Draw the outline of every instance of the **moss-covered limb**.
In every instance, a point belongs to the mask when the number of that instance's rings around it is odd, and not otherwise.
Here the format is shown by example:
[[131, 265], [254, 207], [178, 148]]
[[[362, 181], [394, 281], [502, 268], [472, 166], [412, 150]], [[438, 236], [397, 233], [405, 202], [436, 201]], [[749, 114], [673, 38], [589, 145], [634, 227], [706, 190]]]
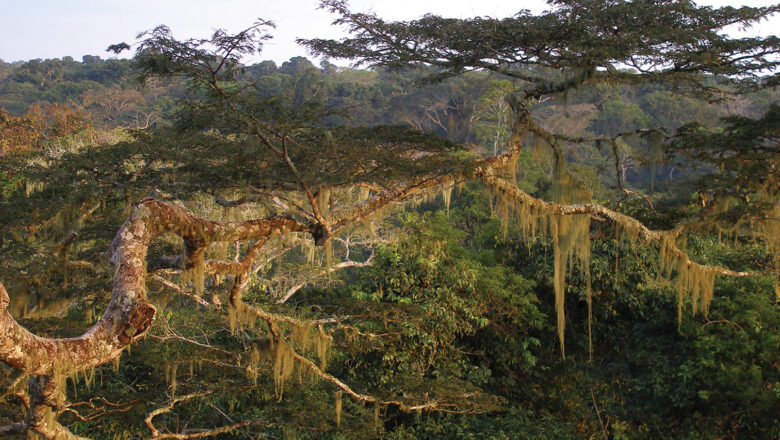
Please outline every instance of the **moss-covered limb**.
[[310, 231], [311, 226], [286, 217], [277, 217], [233, 223], [210, 222], [199, 218], [183, 208], [152, 199], [144, 199], [136, 205], [118, 232], [109, 249], [110, 259], [115, 268], [112, 296], [102, 317], [92, 328], [79, 337], [62, 339], [43, 338], [32, 334], [18, 324], [7, 310], [10, 299], [4, 286], [0, 283], [0, 361], [39, 379], [31, 388], [27, 427], [47, 438], [76, 438], [56, 421], [52, 408], [62, 406], [51, 399], [61, 396], [55, 378], [87, 370], [106, 363], [117, 357], [125, 347], [146, 333], [154, 320], [156, 309], [146, 299], [146, 258], [149, 245], [162, 233], [171, 232], [182, 237], [190, 246], [188, 254], [190, 258], [211, 242], [258, 239], [241, 263], [247, 272], [258, 251], [268, 236], [295, 231]]
[[[359, 393], [354, 390], [338, 378], [324, 371], [317, 365], [313, 362], [290, 348], [293, 358], [322, 380], [332, 383], [345, 393], [354, 399], [362, 402], [378, 404], [384, 406], [395, 406], [404, 412], [421, 411], [429, 411], [466, 414], [471, 413], [477, 413], [474, 411], [452, 409], [455, 405], [451, 402], [435, 400], [421, 399], [417, 402], [412, 401], [385, 400], [375, 396]], [[462, 399], [467, 399], [476, 395], [475, 393], [469, 393], [458, 397]]]
[[[280, 321], [301, 328], [308, 328], [313, 325], [319, 325], [320, 321], [303, 321], [281, 315], [270, 313], [259, 308], [240, 302], [232, 305], [245, 308], [243, 312], [251, 314], [265, 321], [269, 326], [270, 332], [274, 338], [277, 351], [282, 351], [298, 363], [299, 367], [304, 367], [317, 377], [333, 384], [349, 396], [358, 401], [386, 406], [390, 405], [395, 406], [404, 412], [419, 411], [430, 411], [456, 413], [473, 413], [473, 411], [452, 409], [456, 404], [446, 401], [424, 399], [404, 401], [394, 400], [386, 400], [368, 394], [358, 393], [345, 383], [336, 377], [326, 372], [323, 368], [296, 351], [292, 345], [285, 343], [279, 325]], [[277, 373], [282, 377], [274, 379], [283, 381], [292, 369], [291, 365], [283, 365], [281, 369], [289, 369]], [[467, 399], [474, 396], [474, 394], [467, 394], [458, 397], [462, 399]], [[279, 365], [275, 365], [275, 370], [279, 369]]]
[[402, 183], [396, 187], [388, 189], [374, 196], [347, 209], [338, 210], [333, 213], [332, 227], [330, 232], [334, 233], [349, 225], [368, 219], [382, 211], [386, 207], [393, 204], [401, 203], [410, 199], [422, 196], [432, 191], [439, 192], [444, 189], [454, 186], [469, 179], [470, 172], [460, 171], [449, 174], [429, 176]]
[[[581, 267], [586, 283], [589, 317], [592, 309], [590, 287], [589, 215], [598, 217], [614, 223], [620, 229], [620, 233], [648, 242], [656, 242], [660, 248], [661, 271], [670, 279], [675, 273], [678, 296], [678, 322], [681, 322], [685, 295], [691, 297], [694, 315], [699, 310], [706, 314], [713, 296], [715, 277], [719, 275], [734, 277], [761, 276], [773, 275], [768, 272], [739, 272], [724, 267], [703, 265], [692, 261], [688, 255], [676, 245], [676, 238], [681, 229], [669, 231], [654, 231], [644, 226], [637, 220], [599, 205], [590, 203], [580, 203], [583, 199], [579, 197], [571, 198], [579, 192], [573, 185], [571, 178], [556, 166], [556, 176], [553, 188], [555, 203], [546, 202], [532, 197], [513, 184], [498, 176], [489, 167], [478, 170], [478, 177], [487, 185], [499, 194], [506, 206], [511, 201], [517, 211], [524, 235], [549, 234], [554, 244], [554, 286], [559, 338], [563, 355], [565, 323], [564, 311], [565, 273], [574, 266]], [[589, 319], [589, 342], [591, 326]], [[564, 188], [562, 193], [556, 187]]]
[[556, 138], [563, 141], [579, 144], [586, 143], [608, 143], [613, 142], [621, 138], [625, 138], [635, 136], [643, 137], [655, 134], [662, 136], [664, 140], [672, 139], [671, 138], [665, 128], [660, 127], [655, 128], [631, 130], [619, 133], [613, 136], [601, 136], [581, 137], [571, 136], [555, 133], [552, 135]]
[[59, 258], [64, 261], [68, 259], [68, 255], [73, 245], [78, 237], [78, 235], [76, 232], [72, 232], [62, 242], [55, 246], [54, 251]]
[[163, 212], [164, 216], [158, 220], [167, 222], [165, 232], [172, 232], [187, 240], [202, 241], [208, 243], [221, 241], [226, 242], [240, 241], [292, 232], [309, 232], [313, 226], [307, 223], [302, 223], [293, 218], [284, 216], [276, 216], [239, 222], [217, 222], [201, 219], [186, 209], [173, 205], [169, 205], [153, 199], [145, 199], [136, 206], [142, 206], [146, 204], [163, 205], [167, 207]]
[[238, 261], [216, 260], [205, 260], [204, 264], [205, 268], [205, 273], [211, 275], [239, 275], [250, 270], [256, 259], [260, 251], [266, 243], [268, 237], [260, 237], [251, 244], [244, 255]]
[[[40, 226], [29, 227], [34, 230], [40, 229], [56, 235], [71, 234], [75, 234], [83, 223], [96, 211], [100, 208], [101, 204], [99, 200], [90, 199], [85, 201], [77, 206], [67, 206], [61, 210], [53, 217], [40, 223]], [[66, 243], [69, 237], [66, 237], [64, 243]]]
[[299, 202], [295, 200], [288, 194], [277, 191], [272, 191], [250, 186], [249, 189], [253, 194], [242, 196], [234, 200], [229, 200], [221, 196], [207, 190], [206, 192], [214, 196], [215, 203], [225, 208], [231, 208], [253, 203], [260, 203], [270, 200], [272, 203], [285, 211], [290, 211], [290, 205], [309, 218], [315, 220], [316, 218], [313, 213], [302, 206]]
[[559, 139], [552, 133], [546, 130], [533, 121], [529, 115], [527, 123], [528, 131], [547, 143], [553, 151], [555, 161], [561, 163], [565, 163], [564, 155], [560, 145]]
[[30, 405], [28, 393], [23, 389], [23, 384], [25, 384], [28, 378], [28, 376], [24, 374], [19, 374], [10, 385], [6, 388], [6, 392], [0, 396], [0, 402], [7, 402], [8, 397], [14, 397], [18, 398], [21, 402], [25, 410], [29, 410]]
[[155, 315], [155, 308], [147, 301], [145, 284], [146, 274], [145, 262], [148, 246], [162, 232], [172, 232], [183, 237], [187, 241], [203, 242], [245, 240], [293, 231], [308, 231], [311, 227], [286, 217], [277, 217], [233, 223], [210, 222], [199, 218], [183, 208], [152, 199], [144, 199], [136, 205], [114, 239], [110, 248], [110, 258], [116, 269], [111, 300], [101, 319], [86, 333], [77, 338], [57, 339], [42, 338], [32, 334], [18, 324], [10, 315], [6, 309], [9, 299], [4, 287], [0, 290], [0, 359], [17, 369], [36, 375], [53, 375], [56, 369], [59, 373], [70, 373], [90, 369], [114, 359], [125, 347], [145, 333], [150, 327]]
[[515, 120], [513, 129], [512, 140], [506, 152], [475, 161], [472, 165], [453, 170], [449, 172], [432, 174], [419, 177], [409, 181], [400, 182], [396, 186], [379, 191], [367, 199], [347, 209], [333, 211], [331, 233], [334, 233], [346, 226], [370, 218], [387, 206], [425, 195], [429, 192], [445, 190], [472, 179], [476, 173], [505, 168], [513, 162], [522, 147], [522, 138], [527, 131], [529, 126], [533, 124], [527, 100], [518, 98], [514, 103]]
[[213, 394], [217, 390], [210, 390], [204, 392], [194, 393], [174, 398], [166, 406], [156, 409], [148, 414], [144, 421], [151, 434], [153, 439], [193, 439], [198, 438], [211, 437], [227, 433], [239, 428], [249, 425], [249, 421], [240, 422], [218, 428], [200, 430], [196, 432], [184, 434], [162, 433], [154, 426], [153, 421], [155, 417], [169, 412], [179, 403]]
[[265, 199], [260, 196], [251, 197], [253, 196], [242, 196], [237, 199], [233, 200], [228, 200], [220, 196], [216, 195], [214, 199], [217, 204], [223, 207], [228, 208], [236, 207], [251, 203], [257, 203], [262, 201]]
[[[643, 241], [660, 243], [668, 237], [677, 235], [677, 230], [663, 231], [651, 230], [634, 218], [617, 212], [598, 204], [589, 203], [565, 205], [547, 202], [533, 197], [524, 192], [511, 183], [485, 170], [477, 176], [487, 185], [502, 194], [521, 204], [530, 206], [550, 215], [565, 216], [583, 214], [589, 214], [603, 218], [618, 225], [627, 232], [634, 234]], [[735, 277], [769, 276], [773, 274], [766, 272], [752, 272], [736, 271], [718, 266], [706, 266], [720, 275]], [[685, 265], [695, 264], [688, 258], [687, 254], [672, 243], [667, 249], [672, 253], [686, 259]]]
[[527, 132], [533, 128], [550, 136], [551, 145], [560, 152], [554, 137], [536, 125], [531, 118], [530, 107], [530, 101], [526, 98], [513, 94], [507, 98], [512, 106], [514, 119], [511, 138], [507, 150], [501, 154], [474, 161], [469, 165], [448, 172], [425, 175], [408, 181], [401, 182], [390, 188], [385, 188], [367, 199], [347, 209], [336, 210], [332, 214], [331, 233], [335, 233], [347, 225], [362, 221], [375, 215], [388, 205], [399, 203], [425, 195], [429, 192], [446, 190], [464, 182], [471, 180], [480, 173], [491, 172], [500, 169], [504, 169], [513, 164], [523, 145], [523, 138]]
[[28, 379], [28, 385], [30, 401], [30, 409], [28, 413], [26, 423], [28, 431], [32, 430], [47, 440], [86, 440], [85, 438], [75, 435], [57, 421], [55, 417], [55, 411], [63, 407], [64, 400], [63, 389], [63, 384], [59, 384], [52, 376], [36, 376]]
[[204, 261], [204, 270], [206, 275], [235, 275], [242, 272], [243, 264], [239, 262], [223, 260], [217, 260], [211, 259]]
[[173, 439], [182, 440], [204, 438], [217, 436], [229, 433], [235, 430], [252, 424], [252, 422], [244, 421], [225, 426], [218, 428], [194, 430], [196, 429], [188, 429], [179, 434], [169, 433], [160, 434], [154, 437], [154, 439]]
[[68, 261], [65, 266], [66, 269], [71, 270], [88, 270], [94, 273], [99, 271], [99, 268], [94, 264], [88, 261], [80, 260], [76, 260], [72, 261]]
[[[267, 323], [276, 351], [274, 355], [274, 377], [280, 394], [285, 380], [289, 377], [296, 364], [298, 368], [304, 368], [317, 377], [333, 384], [342, 392], [356, 400], [363, 402], [386, 406], [393, 405], [406, 412], [419, 411], [430, 411], [454, 413], [475, 413], [469, 410], [456, 410], [457, 404], [448, 401], [424, 398], [406, 401], [394, 400], [387, 400], [371, 395], [357, 392], [344, 382], [324, 370], [324, 361], [325, 355], [322, 348], [317, 349], [321, 365], [317, 364], [298, 352], [291, 343], [286, 342], [279, 324], [284, 323], [292, 326], [291, 339], [308, 339], [307, 332], [314, 326], [320, 327], [320, 337], [330, 340], [332, 336], [323, 332], [321, 325], [329, 323], [336, 323], [342, 328], [353, 328], [349, 326], [342, 326], [339, 322], [350, 317], [330, 318], [322, 320], [306, 321], [296, 319], [288, 316], [271, 313], [252, 305], [246, 304], [241, 298], [241, 292], [244, 286], [239, 278], [231, 290], [231, 305], [234, 309], [233, 314], [245, 316], [250, 315]], [[461, 399], [467, 399], [474, 396], [474, 393], [457, 396]], [[383, 335], [372, 335], [362, 334], [367, 337], [378, 337]], [[296, 332], [304, 335], [296, 338]]]
[[[203, 269], [205, 275], [235, 275], [241, 273], [248, 264], [252, 264], [256, 259], [259, 250], [265, 242], [267, 237], [261, 237], [262, 242], [251, 245], [245, 256], [239, 261], [235, 261], [212, 259], [203, 259]], [[186, 255], [172, 256], [164, 255], [156, 262], [160, 268], [154, 274], [158, 275], [164, 273], [171, 274], [175, 273], [180, 275], [180, 271], [170, 269], [181, 269], [187, 259]], [[199, 249], [199, 253], [205, 251], [205, 245]]]
[[347, 316], [341, 317], [332, 322], [336, 324], [328, 330], [328, 334], [332, 335], [335, 331], [341, 330], [347, 332], [350, 336], [354, 335], [371, 340], [386, 337], [402, 335], [402, 332], [395, 332], [375, 333], [363, 331], [352, 325], [340, 323], [353, 318], [347, 315]]

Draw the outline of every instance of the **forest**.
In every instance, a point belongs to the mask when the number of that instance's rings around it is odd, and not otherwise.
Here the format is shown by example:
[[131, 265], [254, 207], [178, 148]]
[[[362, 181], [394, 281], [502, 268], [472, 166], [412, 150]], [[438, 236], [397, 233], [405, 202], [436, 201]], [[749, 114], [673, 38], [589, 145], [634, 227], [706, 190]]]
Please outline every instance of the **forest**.
[[392, 21], [354, 10], [343, 0], [321, 0], [349, 35], [343, 38], [298, 40], [320, 63], [303, 57], [246, 64], [273, 36], [274, 24], [261, 19], [237, 34], [221, 30], [201, 39], [177, 40], [165, 25], [144, 31], [128, 43], [107, 42], [107, 54], [0, 64], [0, 437], [62, 439], [262, 439], [778, 439], [780, 429], [780, 37], [729, 37], [728, 26], [749, 27], [780, 11], [780, 6], [714, 8], [672, 0], [554, 0], [540, 15], [526, 11], [504, 18], [449, 19], [429, 14], [412, 21]]

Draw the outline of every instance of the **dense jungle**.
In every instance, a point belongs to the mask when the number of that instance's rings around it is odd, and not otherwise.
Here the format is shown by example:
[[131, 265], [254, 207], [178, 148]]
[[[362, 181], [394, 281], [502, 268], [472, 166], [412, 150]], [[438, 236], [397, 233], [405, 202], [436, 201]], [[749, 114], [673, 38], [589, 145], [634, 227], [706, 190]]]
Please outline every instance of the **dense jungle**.
[[300, 40], [313, 57], [245, 64], [273, 35], [273, 23], [260, 20], [235, 34], [220, 30], [202, 39], [177, 40], [165, 25], [146, 31], [129, 43], [113, 43], [105, 54], [0, 64], [0, 437], [122, 439], [269, 438], [298, 439], [780, 439], [780, 106], [779, 37], [729, 37], [722, 29], [735, 24], [750, 26], [777, 12], [780, 7], [709, 8], [672, 0], [555, 0], [542, 15], [524, 11], [506, 18], [449, 19], [431, 15], [400, 23], [353, 10], [342, 0], [322, 1], [350, 34], [340, 40]]

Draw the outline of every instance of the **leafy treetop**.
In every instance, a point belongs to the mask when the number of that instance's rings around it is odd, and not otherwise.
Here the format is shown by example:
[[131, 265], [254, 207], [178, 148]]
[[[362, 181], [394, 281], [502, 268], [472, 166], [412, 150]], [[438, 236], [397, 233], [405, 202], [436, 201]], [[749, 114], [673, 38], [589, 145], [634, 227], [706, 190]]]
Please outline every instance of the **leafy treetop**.
[[[440, 70], [425, 79], [433, 81], [476, 69], [484, 69], [526, 81], [525, 96], [535, 97], [563, 91], [592, 81], [615, 81], [633, 83], [640, 79], [658, 81], [685, 81], [698, 92], [716, 93], [716, 89], [690, 74], [712, 74], [735, 80], [742, 91], [778, 84], [778, 74], [756, 81], [759, 75], [774, 71], [780, 61], [780, 39], [776, 36], [731, 38], [723, 33], [726, 27], [734, 25], [749, 27], [780, 10], [780, 6], [761, 7], [721, 8], [701, 7], [691, 1], [661, 0], [618, 1], [614, 0], [552, 0], [550, 10], [537, 16], [524, 9], [511, 17], [503, 18], [478, 17], [469, 19], [453, 19], [430, 15], [412, 21], [388, 22], [373, 14], [352, 12], [344, 0], [323, 0], [321, 6], [341, 16], [334, 23], [346, 26], [351, 36], [340, 40], [312, 39], [299, 41], [317, 55], [355, 60], [359, 64], [401, 69], [418, 62], [437, 66]], [[549, 68], [560, 72], [551, 82]], [[636, 71], [620, 69], [628, 65]]]

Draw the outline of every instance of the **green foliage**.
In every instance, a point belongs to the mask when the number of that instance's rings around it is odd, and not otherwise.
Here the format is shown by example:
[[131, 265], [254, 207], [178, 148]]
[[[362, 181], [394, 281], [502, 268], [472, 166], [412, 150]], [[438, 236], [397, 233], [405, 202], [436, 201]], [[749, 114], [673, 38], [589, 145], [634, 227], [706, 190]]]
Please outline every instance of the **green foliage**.
[[514, 407], [503, 413], [488, 417], [480, 416], [454, 416], [438, 418], [422, 418], [411, 426], [401, 426], [388, 433], [384, 438], [397, 440], [408, 439], [458, 439], [481, 440], [540, 439], [577, 439], [582, 437], [577, 434], [575, 426], [569, 424], [546, 412], [537, 412], [519, 407]]
[[[779, 61], [764, 54], [777, 51], [778, 37], [732, 39], [720, 31], [734, 22], [749, 26], [778, 11], [778, 6], [761, 8], [701, 7], [692, 2], [662, 1], [593, 1], [563, 0], [551, 2], [551, 9], [539, 15], [523, 10], [508, 18], [479, 17], [471, 19], [453, 19], [430, 15], [408, 22], [385, 21], [374, 14], [353, 12], [343, 0], [324, 0], [321, 5], [340, 16], [336, 23], [346, 26], [352, 36], [339, 41], [319, 39], [298, 40], [316, 54], [355, 60], [362, 64], [400, 69], [418, 63], [428, 63], [441, 69], [426, 76], [426, 80], [435, 81], [477, 68], [512, 76], [530, 83], [525, 95], [537, 97], [554, 92], [562, 92], [590, 80], [600, 81], [641, 82], [644, 75], [655, 81], [680, 81], [698, 93], [711, 96], [714, 90], [698, 80], [694, 74], [703, 73], [732, 78], [747, 88], [754, 88], [757, 82], [740, 80], [752, 74], [774, 69]], [[616, 65], [634, 66], [642, 71], [628, 70], [617, 70]], [[771, 84], [778, 78], [769, 77], [766, 83]]]
[[726, 205], [723, 210], [725, 215], [739, 215], [729, 211], [740, 211], [740, 209], [729, 210], [728, 204], [732, 200], [744, 210], [758, 212], [772, 209], [772, 204], [776, 202], [776, 187], [778, 180], [778, 146], [780, 142], [780, 135], [777, 128], [780, 124], [780, 107], [773, 105], [760, 119], [754, 119], [743, 116], [732, 116], [724, 119], [725, 125], [721, 130], [709, 131], [694, 123], [683, 126], [678, 131], [678, 137], [666, 150], [667, 155], [682, 161], [686, 160], [692, 162], [688, 165], [699, 167], [703, 172], [697, 176], [697, 185], [702, 193], [706, 194], [704, 203], [709, 203], [719, 200]]

